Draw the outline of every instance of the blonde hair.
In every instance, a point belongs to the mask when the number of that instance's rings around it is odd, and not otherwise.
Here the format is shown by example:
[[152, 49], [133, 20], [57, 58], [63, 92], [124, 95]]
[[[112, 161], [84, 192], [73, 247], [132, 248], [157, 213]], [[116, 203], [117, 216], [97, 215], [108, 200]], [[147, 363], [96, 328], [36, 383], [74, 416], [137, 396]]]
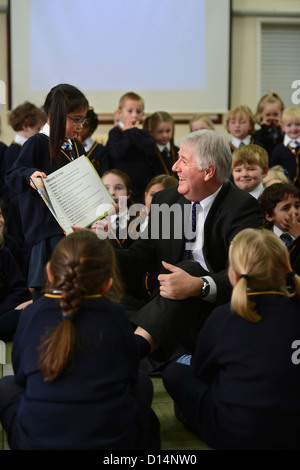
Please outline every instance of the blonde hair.
[[268, 173], [263, 179], [263, 184], [265, 187], [273, 180], [277, 180], [284, 183], [288, 183], [290, 182], [285, 172], [284, 168], [280, 165], [276, 165], [270, 168], [269, 167]]
[[142, 97], [136, 93], [134, 92], [127, 92], [121, 96], [119, 100], [119, 109], [123, 109], [122, 108], [127, 100], [131, 100], [141, 102], [144, 109], [144, 101]]
[[[272, 231], [265, 229], [249, 229], [243, 230], [236, 235], [232, 241], [229, 250], [229, 258], [230, 266], [240, 277], [233, 289], [231, 300], [231, 308], [238, 314], [250, 322], [256, 323], [261, 320], [261, 316], [257, 313], [255, 302], [250, 302], [248, 294], [248, 289], [255, 291], [279, 290], [287, 296], [295, 299], [300, 303], [300, 277], [294, 273], [291, 267], [288, 250], [282, 241]], [[287, 276], [293, 273], [293, 280], [295, 288], [292, 293], [290, 288], [287, 284]]]
[[263, 171], [267, 171], [269, 164], [269, 157], [267, 151], [262, 147], [258, 145], [254, 144], [250, 144], [239, 147], [235, 149], [232, 155], [232, 169], [244, 163], [253, 164], [257, 165], [261, 167]]
[[278, 94], [272, 90], [269, 90], [268, 93], [262, 96], [258, 103], [256, 113], [255, 115], [256, 121], [259, 125], [260, 124], [262, 119], [262, 114], [264, 107], [268, 104], [273, 103], [277, 104], [280, 111], [282, 113], [284, 109], [284, 104], [282, 100]]
[[209, 128], [209, 129], [213, 130], [215, 129], [214, 125], [212, 121], [207, 115], [197, 114], [191, 118], [189, 122], [190, 130], [191, 131], [192, 131], [191, 124], [199, 120], [201, 120], [206, 123]]
[[294, 107], [289, 107], [284, 110], [282, 114], [282, 121], [284, 124], [284, 120], [288, 117], [295, 117], [300, 123], [300, 108]]
[[251, 110], [248, 106], [244, 105], [241, 105], [230, 110], [226, 118], [226, 128], [229, 133], [228, 127], [229, 121], [235, 116], [239, 114], [244, 115], [249, 122], [251, 127], [250, 126], [249, 132], [251, 135], [254, 131], [255, 124], [256, 122], [255, 117]]
[[144, 124], [144, 129], [149, 131], [150, 132], [151, 132], [156, 128], [158, 124], [163, 122], [166, 123], [170, 123], [172, 127], [172, 140], [174, 136], [175, 124], [174, 119], [168, 112], [164, 111], [157, 111], [147, 117]]

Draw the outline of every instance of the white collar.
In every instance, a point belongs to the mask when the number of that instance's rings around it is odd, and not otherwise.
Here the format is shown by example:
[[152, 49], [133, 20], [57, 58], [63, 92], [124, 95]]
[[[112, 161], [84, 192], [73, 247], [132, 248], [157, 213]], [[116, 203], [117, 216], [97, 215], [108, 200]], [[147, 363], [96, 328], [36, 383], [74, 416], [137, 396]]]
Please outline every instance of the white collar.
[[235, 137], [232, 137], [231, 142], [234, 147], [238, 148], [241, 142], [242, 142], [246, 145], [249, 145], [251, 141], [251, 135], [247, 135], [243, 140], [241, 140]]
[[300, 136], [295, 140], [299, 143], [297, 144], [296, 144], [294, 139], [291, 139], [286, 133], [284, 136], [284, 144], [285, 146], [290, 145], [290, 147], [295, 148], [298, 144], [299, 146], [300, 140]]
[[157, 147], [160, 152], [162, 152], [166, 147], [170, 152], [170, 142], [169, 142], [165, 145], [156, 144]]
[[262, 181], [259, 185], [250, 192], [248, 193], [250, 194], [257, 199], [258, 199], [260, 195], [261, 195], [264, 189], [264, 187], [262, 183]]
[[90, 150], [94, 144], [96, 142], [90, 137], [88, 137], [83, 143], [84, 148], [86, 152]]
[[45, 124], [41, 130], [40, 129], [40, 133], [41, 133], [47, 136], [48, 138], [50, 135], [50, 127], [48, 123], [45, 123]]
[[[48, 123], [45, 123], [45, 124], [42, 129], [41, 129], [39, 133], [46, 135], [48, 137], [50, 137], [50, 127]], [[71, 139], [64, 139], [67, 140], [70, 144], [72, 147], [72, 143]]]
[[[207, 215], [217, 195], [221, 189], [222, 185], [215, 191], [215, 192], [199, 202], [203, 210], [204, 218]], [[195, 201], [191, 201], [192, 204]]]
[[279, 237], [284, 233], [289, 233], [289, 234], [293, 239], [294, 241], [295, 237], [293, 235], [288, 232], [284, 231], [286, 232], [284, 232], [275, 225], [273, 225], [273, 233]]
[[22, 146], [23, 146], [23, 144], [29, 139], [17, 133], [14, 137], [13, 142], [14, 142]]

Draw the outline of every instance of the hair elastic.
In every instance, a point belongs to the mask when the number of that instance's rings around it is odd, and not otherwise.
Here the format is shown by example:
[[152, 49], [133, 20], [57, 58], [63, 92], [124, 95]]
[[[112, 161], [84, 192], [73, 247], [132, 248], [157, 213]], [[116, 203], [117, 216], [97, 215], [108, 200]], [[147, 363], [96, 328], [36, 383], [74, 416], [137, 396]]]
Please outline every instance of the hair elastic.
[[240, 277], [241, 278], [246, 278], [244, 279], [249, 280], [249, 276], [245, 274], [241, 274]]
[[68, 320], [73, 321], [73, 317], [70, 315], [63, 315], [62, 318], [62, 320]]
[[292, 270], [291, 272], [287, 274], [287, 278], [290, 279], [291, 279], [297, 274], [295, 270]]

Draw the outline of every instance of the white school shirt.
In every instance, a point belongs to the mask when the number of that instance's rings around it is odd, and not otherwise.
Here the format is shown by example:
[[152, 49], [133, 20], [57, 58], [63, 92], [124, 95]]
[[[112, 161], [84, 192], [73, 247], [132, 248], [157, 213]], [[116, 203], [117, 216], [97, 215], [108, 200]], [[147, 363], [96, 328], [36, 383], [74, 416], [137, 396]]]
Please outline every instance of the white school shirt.
[[273, 225], [273, 233], [279, 237], [284, 233], [289, 233], [289, 235], [293, 238], [291, 239], [295, 240], [295, 238], [291, 233], [284, 231], [284, 232], [275, 225]]
[[157, 147], [160, 152], [161, 154], [166, 147], [170, 153], [171, 148], [170, 150], [170, 142], [169, 142], [165, 145], [156, 144]]
[[257, 199], [259, 198], [262, 193], [264, 189], [264, 187], [262, 183], [260, 183], [255, 189], [248, 193], [250, 194]]
[[89, 137], [83, 142], [83, 147], [84, 147], [86, 154], [91, 149], [95, 142], [91, 137]]
[[14, 137], [13, 142], [22, 146], [24, 145], [24, 143], [29, 139], [17, 133]]
[[[283, 143], [284, 143], [285, 146], [289, 145], [292, 148], [296, 148], [300, 143], [300, 136], [296, 139], [294, 140], [290, 138], [287, 134], [285, 134]], [[297, 142], [299, 143], [296, 143]]]
[[[199, 204], [197, 207], [197, 217], [196, 224], [197, 228], [196, 233], [195, 249], [192, 249], [191, 254], [192, 259], [196, 261], [205, 269], [209, 271], [205, 262], [203, 254], [203, 241], [204, 225], [206, 217], [214, 201], [222, 186], [216, 191], [216, 192], [199, 202]], [[215, 281], [209, 276], [200, 276], [209, 282], [210, 286], [210, 291], [208, 295], [203, 299], [210, 302], [215, 302], [216, 298], [217, 291], [217, 287]], [[191, 219], [192, 211], [190, 211], [190, 226], [191, 224]], [[191, 202], [191, 208], [193, 203]], [[198, 229], [201, 227], [201, 230]]]
[[251, 141], [251, 136], [249, 135], [242, 140], [239, 139], [235, 137], [232, 137], [231, 142], [234, 147], [237, 148], [240, 146], [240, 145], [242, 141], [245, 145], [249, 145]]

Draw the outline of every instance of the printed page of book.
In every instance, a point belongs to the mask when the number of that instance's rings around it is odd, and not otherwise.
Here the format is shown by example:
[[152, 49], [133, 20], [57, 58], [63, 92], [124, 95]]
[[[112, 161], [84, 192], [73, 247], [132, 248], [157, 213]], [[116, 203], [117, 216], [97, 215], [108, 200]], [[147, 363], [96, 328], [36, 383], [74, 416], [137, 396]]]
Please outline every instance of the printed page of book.
[[54, 211], [57, 219], [63, 229], [67, 234], [72, 232], [72, 226], [87, 227], [97, 220], [106, 216], [115, 203], [89, 159], [85, 156], [82, 156], [62, 167], [49, 175], [43, 180]]
[[40, 177], [30, 177], [31, 180], [35, 186], [39, 194], [42, 198], [54, 217], [56, 218], [56, 215], [53, 207], [50, 200], [46, 189], [44, 183], [44, 179]]

